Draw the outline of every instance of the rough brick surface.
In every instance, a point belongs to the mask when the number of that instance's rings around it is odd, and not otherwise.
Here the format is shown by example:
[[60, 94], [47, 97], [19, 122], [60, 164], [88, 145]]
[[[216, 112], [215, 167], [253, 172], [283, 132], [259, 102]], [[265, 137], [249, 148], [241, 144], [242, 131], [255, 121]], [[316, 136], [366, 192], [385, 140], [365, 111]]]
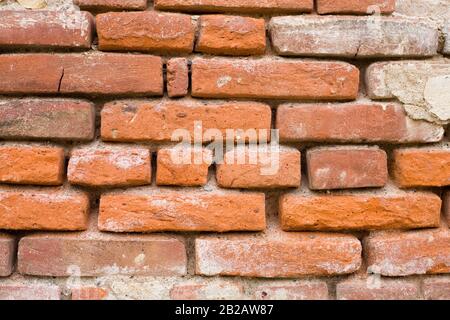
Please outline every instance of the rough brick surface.
[[292, 56], [335, 56], [353, 58], [386, 57], [419, 57], [432, 56], [436, 54], [439, 46], [439, 34], [437, 26], [431, 26], [427, 23], [419, 20], [394, 18], [390, 17], [369, 17], [331, 17], [299, 16], [297, 17], [275, 17], [270, 21], [271, 38], [276, 52], [281, 55]]
[[370, 14], [374, 13], [379, 14], [387, 14], [391, 13], [395, 10], [395, 6], [396, 0], [360, 0], [356, 1], [350, 0], [317, 0], [317, 12], [320, 14]]
[[275, 283], [259, 284], [254, 290], [254, 299], [261, 300], [327, 300], [329, 297], [327, 284], [323, 281], [299, 281], [291, 284], [281, 282]]
[[266, 48], [266, 31], [264, 19], [258, 19], [234, 16], [214, 15], [205, 15], [200, 18], [199, 33], [199, 37], [195, 51], [211, 54], [222, 55], [259, 55], [264, 53]]
[[441, 200], [438, 196], [430, 193], [412, 193], [383, 195], [361, 194], [342, 195], [300, 194], [293, 193], [282, 196], [280, 200], [280, 217], [283, 230], [289, 231], [298, 230], [356, 230], [379, 229], [412, 229], [428, 227], [438, 227], [440, 222]]
[[60, 288], [55, 285], [40, 285], [4, 284], [0, 284], [0, 300], [60, 300], [61, 292]]
[[360, 147], [320, 147], [308, 150], [307, 155], [307, 162], [309, 185], [310, 189], [317, 190], [374, 187], [381, 187], [386, 184], [388, 175], [386, 152], [378, 148]]
[[74, 4], [85, 10], [99, 11], [132, 10], [145, 10], [147, 7], [147, 0], [74, 0]]
[[174, 98], [186, 96], [188, 93], [190, 79], [189, 78], [189, 71], [188, 60], [185, 58], [172, 58], [167, 63], [167, 88], [169, 97]]
[[6, 277], [10, 275], [13, 271], [13, 267], [15, 262], [15, 257], [16, 241], [14, 237], [12, 236], [0, 233], [0, 277]]
[[74, 11], [75, 12], [41, 11], [2, 11], [0, 18], [0, 47], [13, 48], [80, 48], [87, 49], [91, 47], [93, 35], [93, 18], [90, 13]]
[[450, 191], [447, 191], [444, 195], [444, 205], [443, 203], [444, 211], [444, 215], [447, 220], [449, 226], [450, 228]]
[[64, 161], [64, 149], [53, 147], [18, 145], [5, 145], [0, 147], [0, 182], [14, 184], [54, 185], [61, 185], [63, 181]]
[[337, 299], [342, 300], [415, 300], [419, 298], [419, 286], [416, 280], [394, 280], [378, 278], [374, 276], [364, 279], [351, 279], [338, 283], [336, 289]]
[[119, 193], [103, 195], [100, 201], [99, 228], [103, 231], [118, 232], [146, 232], [169, 231], [213, 231], [217, 232], [236, 231], [262, 231], [265, 227], [265, 198], [263, 193], [216, 192], [188, 191], [180, 192], [170, 191], [150, 192], [139, 193], [131, 191], [127, 194]]
[[431, 278], [423, 280], [423, 290], [424, 298], [428, 300], [450, 300], [450, 277], [446, 276], [445, 277]]
[[218, 283], [203, 284], [189, 283], [177, 285], [172, 288], [170, 292], [170, 298], [174, 300], [239, 300], [243, 299], [244, 295], [244, 291], [243, 286], [235, 283], [225, 282], [216, 282]]
[[95, 116], [93, 104], [83, 100], [61, 99], [0, 99], [0, 137], [10, 139], [54, 140], [73, 140], [77, 141], [92, 140], [94, 137]]
[[342, 62], [309, 61], [276, 59], [266, 58], [254, 60], [223, 58], [206, 59], [202, 58], [195, 58], [192, 63], [192, 95], [196, 97], [209, 98], [255, 98], [278, 99], [304, 99], [327, 100], [347, 100], [356, 98], [359, 85], [359, 72], [357, 68], [349, 64]]
[[71, 154], [70, 160], [68, 166], [68, 179], [71, 184], [78, 185], [96, 187], [119, 186], [133, 186], [151, 184], [151, 158], [150, 151], [144, 148], [128, 147], [109, 147], [95, 148], [86, 148], [74, 150]]
[[98, 287], [78, 287], [80, 288], [75, 288], [71, 290], [71, 299], [74, 300], [103, 300], [108, 297], [108, 293], [105, 289]]
[[96, 24], [99, 41], [99, 49], [105, 51], [113, 50], [130, 51], [148, 51], [178, 53], [190, 53], [193, 49], [195, 33], [195, 26], [190, 16], [186, 15], [167, 13], [160, 13], [153, 11], [147, 11], [143, 12], [131, 12], [109, 13], [101, 14], [96, 17]]
[[445, 44], [443, 49], [443, 53], [449, 55], [450, 53], [450, 23], [448, 23], [444, 28], [443, 33], [444, 31], [445, 40]]

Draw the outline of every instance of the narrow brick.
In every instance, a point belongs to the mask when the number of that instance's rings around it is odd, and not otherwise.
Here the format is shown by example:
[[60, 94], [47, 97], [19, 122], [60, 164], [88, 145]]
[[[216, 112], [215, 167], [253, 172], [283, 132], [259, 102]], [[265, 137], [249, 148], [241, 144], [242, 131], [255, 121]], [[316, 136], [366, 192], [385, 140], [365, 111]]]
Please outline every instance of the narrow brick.
[[314, 5], [313, 0], [285, 0], [281, 1], [277, 0], [155, 0], [155, 8], [159, 10], [171, 10], [193, 12], [228, 12], [251, 13], [288, 13], [300, 13], [313, 11]]
[[376, 147], [319, 147], [308, 150], [307, 155], [307, 164], [309, 184], [310, 189], [315, 190], [338, 189], [376, 187], [382, 187], [387, 183], [388, 173], [386, 152]]
[[265, 58], [253, 60], [226, 58], [195, 58], [192, 63], [192, 95], [196, 97], [209, 98], [245, 98], [268, 99], [303, 99], [326, 100], [349, 100], [357, 98], [359, 84], [359, 70], [353, 65], [342, 62], [310, 61], [281, 59]]
[[143, 51], [148, 52], [183, 53], [187, 54], [193, 51], [194, 41], [196, 28], [190, 16], [181, 14], [161, 13], [154, 11], [145, 11], [143, 12], [113, 12], [97, 15], [96, 20], [96, 24], [99, 43], [99, 49], [105, 51]]
[[8, 277], [13, 271], [15, 259], [16, 242], [14, 237], [9, 235], [0, 233], [0, 277]]
[[415, 300], [419, 298], [420, 293], [418, 283], [413, 280], [398, 280], [384, 279], [373, 276], [366, 279], [351, 279], [338, 283], [336, 289], [337, 299], [340, 300]]
[[70, 191], [62, 189], [45, 188], [35, 189], [18, 189], [3, 187], [0, 190], [0, 229], [13, 230], [62, 230], [66, 231], [83, 230], [87, 228], [87, 219], [89, 212], [89, 200], [86, 194], [74, 191]]
[[175, 98], [187, 96], [188, 92], [190, 79], [189, 78], [189, 69], [188, 60], [185, 58], [171, 58], [167, 63], [167, 88], [168, 94], [170, 98]]
[[39, 146], [19, 145], [5, 145], [0, 147], [0, 182], [4, 183], [17, 184], [50, 185], [61, 185], [63, 181], [64, 165], [64, 149], [60, 148]]
[[218, 192], [190, 191], [179, 192], [168, 190], [158, 190], [145, 192], [131, 191], [124, 193], [113, 193], [103, 195], [100, 200], [99, 227], [100, 231], [119, 232], [148, 232], [171, 231], [212, 231], [216, 232], [239, 231], [260, 231], [265, 229], [265, 196], [261, 193]]
[[404, 19], [396, 17], [376, 17], [375, 23], [373, 17], [332, 16], [328, 17], [306, 16], [298, 16], [294, 17], [273, 17], [270, 23], [270, 32], [273, 45], [277, 53], [284, 56], [315, 56], [319, 57], [330, 56], [353, 58], [398, 57], [423, 57], [436, 55], [439, 44], [439, 33], [437, 27], [416, 19]]
[[393, 167], [392, 171], [396, 182], [401, 188], [418, 187], [435, 187], [450, 186], [450, 147], [445, 147], [443, 148], [412, 148], [396, 149], [393, 154]]
[[445, 44], [443, 49], [443, 53], [449, 55], [450, 55], [450, 23], [447, 23], [447, 24], [443, 29], [445, 40]]
[[151, 157], [150, 152], [147, 148], [127, 147], [89, 147], [72, 151], [68, 167], [68, 179], [71, 184], [93, 187], [104, 187], [135, 186], [149, 184], [151, 183]]
[[107, 290], [99, 287], [81, 287], [77, 288], [73, 288], [71, 291], [71, 299], [74, 300], [80, 301], [81, 300], [85, 301], [86, 300], [104, 300], [107, 298], [108, 294]]
[[142, 101], [117, 101], [108, 103], [103, 107], [101, 115], [101, 136], [104, 141], [151, 142], [157, 142], [178, 141], [181, 137], [176, 133], [185, 129], [190, 135], [190, 139], [194, 140], [195, 128], [202, 133], [203, 141], [208, 142], [214, 139], [214, 133], [222, 134], [226, 139], [226, 129], [241, 130], [245, 131], [252, 130], [262, 131], [267, 135], [271, 127], [271, 110], [269, 105], [253, 102], [224, 102], [183, 99], [184, 100]]
[[74, 4], [80, 7], [81, 9], [86, 10], [98, 12], [109, 11], [135, 10], [145, 10], [147, 7], [147, 0], [74, 0]]
[[0, 137], [12, 140], [57, 140], [80, 141], [92, 140], [94, 138], [95, 126], [95, 118], [94, 105], [88, 102], [82, 100], [62, 99], [27, 99], [4, 99], [0, 100]]
[[180, 146], [182, 147], [164, 148], [159, 150], [157, 156], [157, 166], [156, 181], [157, 185], [188, 186], [201, 186], [206, 185], [208, 178], [208, 174], [209, 168], [212, 162], [212, 153], [210, 149], [187, 146]]
[[368, 272], [382, 275], [383, 276], [400, 276], [429, 274], [450, 273], [450, 232], [447, 228], [443, 229], [392, 233], [376, 233], [368, 237], [365, 241], [365, 251], [367, 255]]
[[395, 0], [360, 0], [356, 1], [350, 0], [317, 0], [317, 12], [320, 14], [382, 14], [388, 14], [394, 12], [395, 8], [396, 2]]
[[283, 231], [305, 230], [323, 231], [328, 230], [332, 231], [343, 230], [368, 230], [391, 229], [413, 229], [431, 227], [438, 227], [440, 223], [441, 199], [432, 193], [383, 193], [379, 194], [370, 194], [366, 193], [354, 194], [333, 194], [329, 195], [294, 193], [283, 195], [280, 199], [280, 217]]
[[66, 277], [75, 274], [81, 276], [108, 276], [117, 275], [140, 276], [178, 276], [186, 274], [186, 250], [183, 242], [175, 238], [167, 236], [151, 236], [145, 235], [133, 236], [129, 235], [113, 236], [93, 231], [81, 233], [55, 233], [34, 235], [23, 237], [19, 243], [18, 262], [19, 273], [26, 275], [41, 276]]
[[199, 38], [196, 47], [196, 51], [209, 54], [220, 55], [259, 55], [264, 54], [266, 47], [266, 31], [264, 19], [259, 19], [235, 16], [217, 15], [205, 15], [200, 17], [200, 29]]
[[18, 283], [16, 284], [0, 284], [0, 300], [60, 300], [61, 292], [60, 288], [55, 285], [42, 285], [22, 284]]
[[444, 197], [443, 199], [444, 203], [443, 208], [444, 206], [444, 216], [447, 220], [448, 225], [450, 228], [450, 191], [448, 191], [444, 193]]
[[216, 176], [217, 182], [220, 187], [229, 188], [276, 188], [299, 187], [301, 180], [301, 165], [300, 152], [295, 149], [282, 147], [271, 151], [270, 146], [266, 147], [256, 147], [252, 148], [240, 146], [227, 152], [224, 156], [223, 163], [217, 165]]
[[259, 300], [326, 300], [329, 298], [328, 293], [328, 287], [326, 281], [312, 281], [302, 280], [304, 281], [291, 282], [287, 283], [282, 281], [271, 283], [257, 285], [254, 290], [254, 299]]
[[425, 279], [423, 281], [423, 290], [424, 298], [428, 300], [450, 300], [450, 277], [446, 276], [441, 277], [436, 277]]
[[243, 285], [227, 281], [216, 281], [211, 283], [188, 283], [175, 285], [170, 292], [170, 298], [174, 300], [242, 300], [244, 297], [244, 290]]
[[441, 141], [444, 133], [443, 127], [423, 121], [412, 120], [406, 114], [402, 105], [393, 103], [374, 103], [370, 104], [357, 102], [350, 104], [284, 104], [278, 107], [276, 126], [279, 130], [280, 140], [284, 142], [344, 142], [359, 143], [364, 142], [415, 143], [428, 143]]
[[145, 55], [113, 54], [43, 54], [8, 54], [0, 56], [0, 94], [73, 94], [106, 95], [162, 95], [163, 91], [162, 61], [160, 57]]

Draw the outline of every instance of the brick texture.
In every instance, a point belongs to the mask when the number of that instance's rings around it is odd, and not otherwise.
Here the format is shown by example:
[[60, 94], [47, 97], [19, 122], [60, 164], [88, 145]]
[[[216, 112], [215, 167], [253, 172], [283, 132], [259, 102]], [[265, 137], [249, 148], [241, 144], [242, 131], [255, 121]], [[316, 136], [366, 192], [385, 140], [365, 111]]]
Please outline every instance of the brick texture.
[[10, 235], [0, 233], [0, 277], [6, 277], [10, 275], [13, 271], [15, 260], [15, 253], [16, 243], [15, 238]]
[[190, 79], [189, 78], [189, 71], [188, 60], [185, 58], [172, 58], [167, 63], [167, 88], [169, 97], [174, 98], [186, 96], [188, 93]]
[[366, 279], [352, 279], [341, 282], [337, 284], [337, 299], [342, 300], [415, 300], [420, 297], [418, 281], [410, 280], [389, 280], [374, 277], [370, 277]]
[[424, 298], [428, 300], [450, 300], [450, 277], [439, 277], [437, 278], [433, 278], [425, 279], [423, 283], [423, 290]]
[[254, 291], [254, 298], [258, 300], [327, 300], [329, 297], [327, 284], [323, 281], [299, 281], [295, 283], [289, 284], [281, 282], [277, 283], [273, 283], [261, 284], [256, 287]]
[[170, 298], [174, 300], [239, 300], [243, 299], [244, 295], [244, 290], [243, 286], [235, 283], [221, 282], [216, 283], [204, 284], [188, 283], [179, 285], [175, 285], [170, 292]]
[[145, 10], [147, 7], [147, 0], [74, 0], [74, 4], [85, 10], [100, 11], [116, 11], [127, 10]]
[[0, 284], [0, 300], [60, 300], [61, 296], [61, 291], [59, 287], [55, 285], [44, 285], [10, 284]]
[[78, 287], [80, 288], [75, 288], [71, 290], [71, 299], [74, 300], [103, 300], [107, 298], [108, 294], [108, 293], [105, 289], [97, 287]]
[[349, 0], [317, 0], [317, 12], [320, 14], [366, 14], [379, 13], [385, 14], [392, 13], [395, 9], [396, 0], [361, 0], [357, 1]]

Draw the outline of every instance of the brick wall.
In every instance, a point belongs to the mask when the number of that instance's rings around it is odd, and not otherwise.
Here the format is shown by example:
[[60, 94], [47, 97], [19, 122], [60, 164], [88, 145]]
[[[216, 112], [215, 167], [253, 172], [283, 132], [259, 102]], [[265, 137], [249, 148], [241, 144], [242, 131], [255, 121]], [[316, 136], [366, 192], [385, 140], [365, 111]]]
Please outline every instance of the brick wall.
[[[48, 1], [46, 9], [26, 10], [12, 0], [0, 2], [0, 299], [450, 299], [450, 144], [447, 136], [450, 118], [450, 5], [449, 1], [391, 0], [153, 0], [82, 0]], [[182, 134], [196, 139], [182, 145], [172, 138], [182, 128]], [[264, 137], [272, 139], [272, 148], [265, 148]], [[191, 159], [180, 164], [173, 155]], [[227, 145], [211, 148], [221, 138]]]

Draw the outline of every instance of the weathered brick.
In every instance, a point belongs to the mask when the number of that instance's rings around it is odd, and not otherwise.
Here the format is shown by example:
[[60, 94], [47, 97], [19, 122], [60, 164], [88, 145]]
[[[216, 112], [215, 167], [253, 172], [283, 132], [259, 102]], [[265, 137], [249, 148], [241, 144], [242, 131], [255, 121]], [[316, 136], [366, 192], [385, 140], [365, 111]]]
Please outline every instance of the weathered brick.
[[449, 228], [450, 226], [450, 191], [448, 191], [444, 193], [444, 201], [443, 199], [444, 205], [443, 204], [444, 209], [444, 216], [446, 217]]
[[227, 281], [218, 281], [210, 283], [188, 283], [175, 285], [170, 292], [170, 298], [174, 300], [242, 300], [244, 296], [244, 290], [242, 285], [235, 283]]
[[288, 278], [304, 276], [320, 276], [346, 274], [351, 273], [359, 269], [361, 262], [361, 245], [357, 238], [349, 235], [345, 235], [314, 233], [278, 233], [272, 237], [265, 238], [242, 236], [231, 236], [224, 238], [205, 237], [196, 239], [195, 244], [196, 266], [196, 274], [210, 276], [216, 275], [273, 278]]
[[396, 0], [396, 13], [406, 16], [421, 17], [425, 17], [439, 22], [440, 23], [447, 21], [450, 14], [450, 3], [445, 0], [428, 1], [418, 0]]
[[337, 299], [340, 300], [415, 300], [419, 298], [419, 287], [417, 282], [413, 280], [399, 280], [383, 279], [376, 276], [372, 276], [365, 279], [351, 279], [338, 283], [336, 289]]
[[194, 41], [196, 28], [190, 16], [181, 14], [161, 13], [154, 11], [145, 11], [143, 12], [113, 12], [97, 15], [96, 20], [96, 25], [99, 42], [99, 49], [106, 51], [135, 51], [158, 52], [183, 53], [189, 53], [193, 51]]
[[[213, 129], [218, 129], [225, 137], [226, 129], [243, 130], [262, 130], [266, 135], [271, 127], [271, 110], [269, 105], [253, 102], [223, 102], [183, 99], [184, 100], [142, 101], [117, 101], [106, 104], [102, 110], [101, 117], [101, 136], [104, 141], [157, 142], [171, 141], [173, 135], [183, 129], [188, 131], [193, 139], [196, 130], [203, 134], [203, 142], [212, 141], [214, 136], [205, 135]], [[177, 141], [181, 137], [176, 134], [173, 138]], [[197, 122], [201, 122], [199, 129]]]
[[265, 229], [265, 197], [263, 193], [245, 193], [216, 191], [218, 192], [190, 191], [179, 192], [169, 190], [165, 191], [161, 190], [153, 191], [130, 191], [126, 193], [114, 193], [102, 195], [100, 202], [100, 211], [98, 223], [100, 231], [121, 232], [147, 232], [170, 231], [213, 231], [217, 232], [238, 231], [260, 231]]
[[60, 288], [55, 285], [34, 285], [22, 284], [16, 283], [18, 284], [0, 284], [0, 300], [60, 300], [61, 292]]
[[447, 228], [443, 229], [418, 231], [387, 233], [382, 232], [373, 234], [365, 240], [365, 251], [367, 256], [368, 272], [378, 274], [385, 276], [403, 276], [421, 274], [429, 274], [450, 273], [450, 232]]
[[310, 189], [317, 190], [336, 189], [375, 187], [381, 187], [385, 185], [388, 177], [387, 160], [386, 152], [376, 147], [343, 147], [319, 147], [307, 150], [307, 164], [309, 184]]
[[163, 91], [162, 61], [160, 57], [145, 55], [107, 54], [43, 54], [6, 54], [0, 56], [0, 94], [58, 94], [125, 95], [162, 95]]
[[167, 63], [167, 89], [169, 97], [174, 98], [186, 96], [188, 94], [189, 84], [189, 71], [188, 60], [185, 58], [172, 58]]
[[245, 98], [268, 99], [303, 99], [326, 100], [347, 100], [356, 98], [359, 85], [359, 70], [353, 65], [342, 62], [310, 61], [266, 58], [253, 60], [226, 58], [195, 58], [192, 63], [192, 95], [196, 97], [209, 98]]
[[360, 0], [356, 1], [350, 0], [317, 0], [317, 12], [320, 14], [367, 14], [377, 13], [388, 14], [394, 12], [395, 8], [396, 0]]
[[301, 180], [301, 164], [300, 153], [298, 150], [284, 147], [272, 150], [270, 146], [264, 147], [246, 147], [240, 146], [225, 153], [223, 163], [217, 165], [216, 176], [217, 182], [219, 186], [227, 188], [272, 188], [299, 187]]
[[270, 32], [273, 45], [277, 53], [284, 56], [333, 56], [353, 58], [392, 57], [419, 57], [436, 55], [439, 44], [439, 33], [437, 27], [415, 19], [404, 19], [396, 17], [357, 17], [341, 16], [335, 17], [297, 16], [295, 17], [273, 17], [270, 23]]
[[287, 283], [280, 281], [272, 283], [262, 284], [256, 286], [254, 290], [254, 299], [259, 300], [328, 300], [328, 287], [325, 281], [306, 281], [304, 280], [293, 283]]
[[63, 231], [84, 230], [87, 226], [87, 219], [89, 212], [89, 200], [86, 194], [82, 193], [58, 188], [20, 189], [2, 187], [0, 190], [0, 229], [13, 230], [65, 230]]
[[169, 276], [186, 274], [186, 252], [184, 243], [176, 238], [165, 236], [155, 236], [141, 235], [137, 236], [123, 235], [112, 236], [94, 231], [90, 231], [82, 233], [57, 233], [33, 235], [24, 237], [20, 240], [18, 256], [18, 269], [21, 274], [39, 276], [47, 276], [64, 277], [73, 275], [86, 276], [107, 276], [114, 275], [147, 276]]
[[93, 104], [82, 100], [62, 99], [4, 99], [0, 100], [0, 138], [12, 139], [55, 140], [71, 140], [80, 141], [91, 140], [94, 138], [95, 116]]
[[406, 148], [394, 150], [393, 157], [393, 163], [392, 172], [396, 182], [399, 186], [404, 188], [413, 187], [422, 187], [426, 186], [435, 187], [450, 186], [450, 148], [449, 146], [441, 148]]
[[0, 18], [0, 48], [77, 48], [90, 49], [93, 37], [93, 17], [90, 13], [77, 11], [70, 12], [64, 11], [2, 11]]
[[10, 275], [13, 271], [15, 259], [16, 242], [14, 237], [9, 235], [0, 233], [0, 277], [6, 277]]
[[78, 6], [82, 9], [92, 11], [111, 11], [132, 10], [145, 10], [147, 7], [147, 0], [74, 0], [74, 4]]
[[294, 13], [311, 12], [314, 7], [313, 0], [241, 0], [155, 0], [155, 8], [159, 10], [172, 10], [194, 12], [232, 12], [255, 13], [264, 13], [285, 12]]
[[0, 182], [4, 183], [21, 184], [48, 185], [61, 185], [63, 181], [64, 165], [64, 149], [60, 148], [28, 145], [4, 145], [0, 147]]
[[306, 141], [321, 142], [374, 142], [407, 143], [417, 142], [422, 143], [439, 142], [443, 137], [444, 132], [443, 127], [423, 121], [412, 120], [406, 114], [402, 105], [393, 103], [357, 103], [348, 104], [284, 104], [278, 107], [276, 126], [279, 130], [280, 140], [286, 142], [302, 142]]
[[440, 223], [441, 199], [432, 193], [389, 193], [381, 192], [381, 194], [370, 194], [366, 193], [354, 194], [334, 194], [328, 195], [300, 193], [294, 193], [283, 195], [280, 199], [280, 217], [283, 230], [289, 231], [300, 230], [346, 230], [411, 229], [430, 227], [438, 227]]
[[91, 147], [73, 150], [71, 156], [68, 167], [68, 179], [71, 184], [78, 185], [96, 187], [121, 186], [133, 186], [151, 184], [151, 157], [150, 152], [147, 148], [127, 147], [109, 147]]
[[444, 28], [443, 30], [445, 39], [445, 44], [443, 49], [443, 53], [449, 55], [450, 53], [450, 23], [448, 23]]
[[186, 146], [180, 146], [182, 147], [164, 148], [159, 150], [157, 156], [157, 166], [156, 181], [157, 185], [194, 186], [202, 186], [206, 184], [208, 180], [208, 175], [209, 167], [212, 162], [212, 154], [211, 150], [205, 148]]
[[436, 277], [424, 279], [422, 288], [423, 290], [424, 298], [428, 300], [450, 300], [450, 277], [446, 276]]
[[106, 299], [108, 295], [108, 291], [105, 289], [98, 287], [80, 287], [78, 288], [73, 288], [71, 291], [71, 299], [74, 300], [102, 300]]
[[210, 54], [221, 55], [259, 55], [264, 54], [266, 47], [266, 35], [265, 20], [245, 17], [220, 15], [206, 15], [200, 17], [200, 32], [196, 47], [196, 51]]

